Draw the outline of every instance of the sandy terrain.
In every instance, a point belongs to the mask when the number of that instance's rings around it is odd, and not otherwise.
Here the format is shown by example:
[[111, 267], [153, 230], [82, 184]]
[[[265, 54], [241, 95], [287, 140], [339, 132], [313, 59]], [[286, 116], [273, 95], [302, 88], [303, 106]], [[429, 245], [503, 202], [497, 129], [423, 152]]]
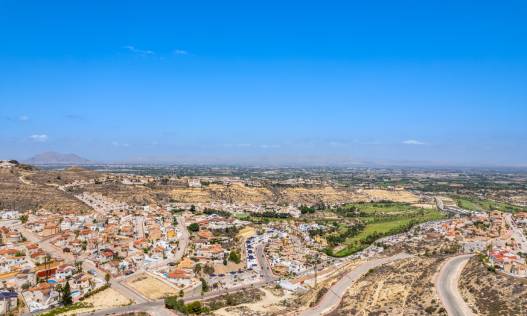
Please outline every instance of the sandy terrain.
[[348, 290], [338, 308], [329, 315], [333, 316], [350, 315], [421, 315], [425, 314], [440, 315], [445, 314], [435, 293], [431, 280], [441, 260], [440, 258], [416, 257], [379, 267], [364, 276]]
[[524, 279], [512, 277], [502, 274], [490, 272], [481, 262], [479, 258], [476, 256], [471, 258], [463, 270], [460, 277], [459, 286], [460, 291], [465, 301], [473, 310], [478, 315], [526, 315], [527, 311], [527, 283]]
[[307, 203], [305, 204], [321, 202], [328, 203], [341, 203], [350, 202], [354, 200], [354, 195], [352, 192], [342, 189], [336, 189], [329, 186], [321, 188], [288, 188], [284, 189], [281, 193], [283, 196], [282, 200], [289, 201], [294, 201], [298, 203]]
[[266, 188], [262, 188], [248, 187], [241, 184], [224, 185], [216, 184], [210, 184], [209, 186], [200, 188], [174, 188], [170, 193], [173, 199], [181, 202], [194, 203], [206, 203], [215, 200], [222, 200], [230, 202], [235, 202], [235, 201], [247, 203], [262, 203], [266, 201], [273, 200], [273, 195], [271, 191]]
[[150, 299], [158, 299], [178, 294], [179, 290], [170, 286], [167, 284], [150, 276], [145, 275], [141, 275], [136, 278], [127, 282], [127, 285], [133, 288], [144, 295], [146, 297]]
[[238, 237], [242, 239], [246, 239], [252, 236], [256, 235], [256, 230], [252, 227], [249, 226], [245, 227], [238, 232]]
[[407, 191], [395, 191], [385, 190], [374, 189], [370, 190], [365, 190], [361, 192], [366, 195], [369, 200], [377, 201], [384, 200], [388, 200], [396, 202], [407, 203], [419, 203], [419, 197], [412, 193]]
[[129, 299], [120, 294], [112, 288], [109, 288], [92, 296], [83, 301], [88, 304], [92, 304], [94, 307], [74, 310], [60, 315], [71, 315], [93, 311], [107, 308], [127, 305], [131, 303]]
[[274, 294], [270, 290], [265, 288], [261, 288], [261, 291], [265, 293], [265, 296], [259, 301], [254, 303], [244, 304], [239, 305], [235, 307], [227, 307], [216, 310], [213, 314], [220, 316], [237, 316], [250, 314], [265, 313], [270, 313], [272, 314], [279, 313], [285, 310], [287, 307], [280, 304], [280, 302], [284, 300], [288, 300], [291, 296], [290, 292], [285, 292], [284, 295], [279, 296]]
[[[15, 168], [6, 169], [2, 168], [0, 171], [0, 209], [7, 208], [23, 211], [30, 209], [36, 209], [45, 208], [49, 210], [66, 211], [89, 211], [89, 207], [79, 201], [71, 195], [57, 189], [56, 186], [48, 185], [47, 180], [42, 180], [42, 182], [36, 181], [33, 177], [42, 173], [38, 170], [31, 173]], [[58, 175], [54, 175], [53, 179], [56, 179]]]
[[222, 263], [216, 264], [214, 266], [214, 270], [216, 274], [224, 274], [233, 271], [238, 271], [239, 269], [243, 269], [245, 266], [245, 259], [242, 259], [239, 264], [235, 264], [234, 262], [229, 261], [227, 265], [223, 265]]

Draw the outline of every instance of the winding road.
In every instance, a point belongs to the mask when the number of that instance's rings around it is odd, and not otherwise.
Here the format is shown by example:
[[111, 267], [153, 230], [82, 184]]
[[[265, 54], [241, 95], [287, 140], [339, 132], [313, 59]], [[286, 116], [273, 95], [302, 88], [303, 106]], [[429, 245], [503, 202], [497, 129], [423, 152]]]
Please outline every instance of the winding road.
[[458, 281], [464, 266], [473, 255], [469, 254], [470, 255], [464, 255], [453, 257], [447, 260], [442, 267], [436, 279], [436, 289], [440, 299], [449, 316], [457, 316], [474, 315], [474, 314], [463, 299], [458, 289]]
[[351, 285], [370, 270], [384, 264], [411, 257], [411, 255], [405, 253], [401, 253], [396, 255], [389, 257], [372, 260], [361, 264], [345, 275], [331, 287], [321, 300], [318, 305], [300, 313], [299, 316], [317, 316], [326, 314], [334, 310], [339, 304], [343, 296]]

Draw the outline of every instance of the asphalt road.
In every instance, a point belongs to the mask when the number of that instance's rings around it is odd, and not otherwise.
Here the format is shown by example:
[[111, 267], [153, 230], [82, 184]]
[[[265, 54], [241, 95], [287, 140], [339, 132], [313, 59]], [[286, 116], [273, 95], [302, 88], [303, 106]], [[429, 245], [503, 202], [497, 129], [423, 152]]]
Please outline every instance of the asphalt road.
[[515, 240], [519, 245], [520, 248], [523, 253], [527, 252], [527, 240], [524, 234], [521, 229], [517, 227], [512, 218], [512, 214], [505, 214], [505, 219], [508, 225], [510, 226], [512, 234]]
[[343, 296], [351, 285], [371, 269], [372, 269], [381, 265], [399, 260], [411, 257], [411, 256], [405, 253], [401, 253], [390, 257], [377, 259], [366, 262], [358, 266], [350, 272], [345, 275], [331, 287], [321, 300], [318, 305], [300, 313], [300, 316], [317, 316], [326, 314], [334, 310], [340, 302]]
[[270, 282], [276, 280], [276, 278], [273, 274], [271, 269], [265, 256], [264, 249], [265, 245], [263, 244], [258, 244], [256, 248], [256, 258], [259, 263], [262, 270], [263, 277], [266, 282]]
[[458, 282], [461, 271], [472, 255], [461, 255], [448, 259], [442, 267], [436, 279], [436, 289], [440, 299], [449, 316], [453, 316], [474, 315], [469, 307], [464, 301], [458, 289]]

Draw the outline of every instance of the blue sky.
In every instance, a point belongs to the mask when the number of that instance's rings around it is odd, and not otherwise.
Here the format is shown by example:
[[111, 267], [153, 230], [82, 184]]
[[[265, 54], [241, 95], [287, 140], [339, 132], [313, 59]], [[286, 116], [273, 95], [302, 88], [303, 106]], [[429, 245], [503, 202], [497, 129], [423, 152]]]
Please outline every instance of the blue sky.
[[90, 159], [102, 161], [141, 161], [257, 163], [341, 163], [374, 162], [420, 164], [526, 166], [527, 161], [527, 4], [523, 1], [378, 1], [273, 1], [257, 2], [203, 1], [199, 2], [159, 1], [24, 1], [0, 0], [0, 159], [10, 158], [23, 159], [44, 151], [73, 152]]

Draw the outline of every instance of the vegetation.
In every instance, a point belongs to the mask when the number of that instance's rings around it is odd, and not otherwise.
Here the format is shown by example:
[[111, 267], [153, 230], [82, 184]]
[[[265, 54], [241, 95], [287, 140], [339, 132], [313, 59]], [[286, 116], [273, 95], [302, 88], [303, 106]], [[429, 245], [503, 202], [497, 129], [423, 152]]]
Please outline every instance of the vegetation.
[[242, 304], [250, 303], [261, 300], [264, 293], [257, 289], [245, 289], [245, 290], [234, 293], [222, 295], [206, 303], [210, 310], [216, 310], [224, 307], [231, 306], [236, 306]]
[[291, 214], [287, 213], [282, 213], [271, 211], [264, 211], [266, 212], [256, 213], [252, 213], [252, 216], [256, 217], [271, 218], [281, 218], [283, 219], [292, 217], [291, 216]]
[[203, 212], [205, 214], [210, 215], [214, 214], [227, 218], [231, 216], [231, 213], [227, 211], [211, 209], [207, 208], [205, 208]]
[[188, 225], [188, 227], [187, 227], [190, 232], [195, 232], [199, 231], [199, 224], [195, 223], [191, 223], [193, 224]]
[[92, 305], [84, 302], [80, 302], [75, 304], [67, 306], [58, 307], [51, 310], [45, 313], [38, 315], [41, 316], [54, 316], [82, 308], [89, 308], [94, 306]]
[[196, 315], [208, 313], [211, 310], [207, 306], [203, 306], [201, 302], [197, 301], [187, 304], [185, 304], [183, 300], [176, 296], [165, 298], [165, 306], [166, 308], [175, 310], [186, 315]]
[[28, 215], [24, 214], [23, 216], [22, 214], [19, 218], [20, 220], [24, 225], [28, 220], [29, 219]]
[[111, 286], [108, 284], [106, 284], [94, 290], [90, 291], [84, 295], [84, 296], [80, 298], [81, 301], [85, 299], [103, 291], [109, 288]]
[[229, 258], [228, 256], [229, 261], [231, 261], [237, 264], [239, 264], [241, 261], [241, 255], [238, 251], [234, 251], [234, 250], [229, 253]]
[[469, 210], [476, 211], [491, 211], [496, 210], [504, 212], [515, 212], [521, 210], [521, 208], [507, 203], [501, 202], [485, 199], [480, 199], [472, 197], [462, 196], [454, 196], [453, 198], [458, 206], [458, 207]]
[[204, 278], [200, 278], [201, 283], [201, 287], [202, 293], [208, 292], [209, 290], [209, 286], [205, 279]]
[[203, 268], [203, 272], [206, 274], [210, 274], [209, 275], [214, 273], [214, 267], [212, 265], [206, 264], [205, 265]]
[[67, 306], [72, 305], [73, 301], [72, 300], [71, 293], [71, 289], [69, 283], [70, 282], [65, 282], [65, 285], [63, 286], [57, 286], [58, 289], [56, 290], [60, 293], [61, 303], [65, 306]]
[[[353, 218], [354, 224], [345, 224], [341, 223], [337, 224], [337, 228], [325, 234], [329, 247], [324, 251], [329, 255], [341, 257], [350, 255], [366, 248], [378, 239], [383, 237], [400, 233], [407, 231], [417, 224], [433, 220], [441, 219], [445, 216], [437, 210], [417, 208], [405, 203], [399, 203], [386, 201], [371, 203], [354, 203], [332, 209], [332, 211], [342, 217]], [[338, 251], [333, 250], [338, 247]]]

